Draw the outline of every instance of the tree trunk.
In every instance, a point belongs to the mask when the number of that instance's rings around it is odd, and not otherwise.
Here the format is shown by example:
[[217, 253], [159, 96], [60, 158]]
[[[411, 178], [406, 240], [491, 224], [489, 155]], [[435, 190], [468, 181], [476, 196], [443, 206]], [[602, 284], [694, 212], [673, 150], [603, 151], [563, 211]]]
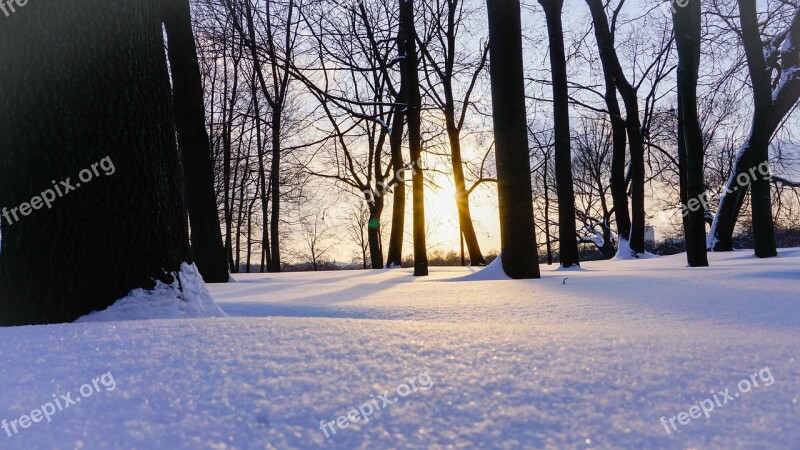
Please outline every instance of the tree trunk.
[[701, 51], [701, 5], [699, 1], [693, 1], [686, 7], [676, 9], [673, 17], [678, 55], [678, 69], [677, 73], [679, 112], [679, 148], [681, 197], [684, 207], [684, 227], [688, 262], [691, 267], [705, 267], [709, 265], [706, 251], [705, 226], [705, 210], [704, 157], [703, 134], [699, 121], [697, 105], [697, 86], [699, 74]]
[[631, 165], [630, 169], [631, 185], [631, 215], [632, 221], [630, 237], [630, 249], [636, 256], [645, 253], [644, 238], [646, 220], [645, 197], [645, 187], [644, 141], [641, 131], [641, 125], [638, 115], [638, 100], [634, 97], [632, 104], [626, 101], [626, 110], [631, 111], [626, 120], [631, 151]]
[[414, 165], [412, 181], [413, 219], [414, 276], [427, 276], [429, 271], [427, 253], [424, 196], [424, 178], [423, 169], [419, 163], [422, 152], [421, 129], [421, 99], [419, 77], [419, 62], [417, 52], [414, 7], [413, 0], [400, 0], [400, 6], [401, 26], [404, 30], [406, 64], [405, 69], [404, 88], [407, 98], [407, 113], [409, 145], [411, 161]]
[[[396, 183], [393, 188], [392, 221], [386, 265], [390, 268], [402, 268], [402, 254], [404, 239], [406, 188], [405, 179], [399, 176], [404, 165], [402, 153], [402, 146], [406, 113], [402, 112], [405, 108], [405, 96], [404, 81], [401, 80], [401, 89], [395, 102], [392, 128], [390, 136], [390, 144], [393, 176], [392, 181]], [[405, 33], [401, 26], [397, 40], [398, 52], [401, 56], [405, 54]], [[406, 60], [400, 60], [401, 77], [405, 77]]]
[[280, 134], [281, 126], [281, 113], [278, 111], [273, 111], [272, 126], [272, 158], [270, 178], [272, 198], [272, 206], [270, 224], [271, 258], [268, 270], [270, 272], [281, 272], [280, 236], [279, 234], [280, 212], [280, 206], [281, 202], [280, 195], [280, 172], [281, 150]]
[[750, 157], [749, 144], [749, 138], [737, 155], [737, 159], [732, 170], [731, 176], [721, 197], [718, 209], [711, 226], [706, 245], [707, 249], [717, 252], [733, 251], [733, 235], [738, 218], [744, 203], [749, 186], [736, 186], [736, 181], [740, 174], [747, 174]]
[[[398, 180], [393, 189], [392, 220], [389, 245], [386, 263], [387, 267], [402, 267], [402, 252], [404, 240], [405, 209], [406, 195], [406, 185], [405, 180]], [[400, 118], [394, 121], [391, 140], [391, 151], [395, 177], [397, 177], [397, 171], [403, 167], [402, 148], [403, 126], [404, 120], [402, 114], [398, 113]]]
[[547, 263], [548, 267], [553, 264], [553, 252], [552, 248], [550, 227], [549, 223], [550, 217], [550, 198], [548, 182], [549, 166], [549, 154], [545, 151], [545, 159], [543, 165], [543, 178], [544, 200], [544, 220], [545, 244]]
[[247, 217], [247, 234], [246, 238], [247, 244], [247, 253], [246, 262], [245, 273], [251, 273], [252, 247], [252, 212], [255, 201], [255, 199], [249, 203]]
[[261, 109], [257, 87], [256, 75], [253, 74], [251, 82], [251, 91], [253, 102], [256, 132], [256, 139], [258, 163], [258, 190], [261, 207], [262, 224], [261, 229], [261, 244], [262, 248], [261, 257], [261, 264], [260, 272], [263, 273], [266, 266], [271, 265], [269, 242], [269, 194], [267, 186], [267, 181], [265, 165], [265, 155], [264, 142], [261, 131]]
[[[754, 119], [750, 140], [750, 166], [751, 172], [762, 164], [767, 164], [769, 159], [769, 143], [771, 138], [770, 125], [772, 121], [773, 111], [772, 90], [770, 72], [764, 59], [764, 53], [760, 33], [755, 0], [738, 0], [741, 18], [742, 38], [753, 88], [754, 106]], [[756, 256], [762, 258], [777, 256], [776, 242], [772, 212], [770, 185], [768, 178], [757, 175], [751, 178], [751, 203], [754, 246]]]
[[[455, 96], [453, 86], [455, 74], [456, 48], [457, 29], [459, 24], [456, 18], [459, 6], [458, 0], [448, 1], [447, 22], [445, 36], [446, 44], [445, 48], [446, 58], [444, 71], [440, 75], [444, 97], [443, 111], [445, 116], [446, 128], [451, 151], [451, 162], [453, 169], [454, 184], [456, 192], [455, 198], [459, 222], [461, 244], [466, 246], [470, 256], [470, 265], [485, 266], [486, 262], [482, 254], [475, 230], [470, 208], [464, 173], [461, 143], [461, 133], [464, 119], [456, 119], [456, 113]], [[465, 102], [462, 106], [463, 110], [469, 107], [469, 103]], [[479, 67], [483, 67], [482, 61]]]
[[368, 242], [372, 269], [380, 269], [384, 267], [383, 252], [381, 242], [381, 237], [380, 218], [382, 214], [384, 206], [384, 199], [382, 195], [374, 200], [374, 204], [370, 205], [369, 212], [369, 221], [367, 225], [368, 231]]
[[451, 159], [453, 170], [454, 181], [456, 192], [456, 203], [461, 234], [470, 256], [470, 264], [476, 266], [486, 266], [486, 261], [482, 254], [475, 230], [469, 203], [469, 198], [466, 187], [461, 150], [460, 134], [455, 125], [454, 118], [448, 118], [448, 133], [451, 150]]
[[621, 115], [621, 110], [616, 93], [616, 89], [611, 79], [611, 75], [606, 72], [606, 86], [605, 101], [609, 111], [612, 134], [612, 157], [611, 174], [609, 183], [612, 194], [612, 199], [619, 241], [624, 240], [627, 244], [630, 240], [631, 222], [628, 200], [626, 181], [626, 173], [627, 133], [625, 123]]
[[490, 66], [497, 169], [502, 261], [506, 274], [514, 279], [540, 278], [534, 226], [524, 84], [520, 4], [518, 0], [487, 0], [490, 44]]
[[[0, 204], [15, 208], [27, 201], [36, 206], [35, 196], [56, 196], [48, 209], [33, 212], [10, 223], [2, 221], [2, 250], [0, 254], [0, 325], [40, 324], [72, 321], [85, 314], [104, 309], [136, 288], [153, 288], [154, 280], [171, 281], [183, 262], [190, 261], [187, 216], [183, 197], [180, 161], [176, 146], [159, 6], [155, 0], [117, 1], [84, 0], [77, 2], [43, 0], [32, 2], [0, 26], [0, 155]], [[76, 189], [71, 191], [55, 195], [52, 180], [65, 180]]]
[[198, 269], [207, 283], [225, 283], [230, 279], [221, 233], [214, 186], [214, 175], [209, 138], [205, 126], [205, 114], [202, 82], [194, 37], [191, 26], [189, 0], [163, 0], [163, 19], [168, 39], [168, 51], [172, 76], [174, 114], [180, 153], [183, 161], [186, 205], [189, 213], [192, 251]]
[[[230, 101], [224, 102], [225, 106], [221, 114], [224, 116], [223, 131], [223, 183], [225, 212], [225, 235], [224, 242], [229, 269], [234, 270], [235, 264], [233, 254], [233, 209], [234, 197], [231, 188], [232, 141], [232, 129], [234, 110], [238, 89], [238, 71], [239, 67], [238, 60], [233, 63], [233, 82], [231, 93]], [[227, 94], [228, 77], [227, 70], [225, 70], [225, 93]]]
[[556, 183], [557, 187], [559, 211], [559, 247], [560, 263], [562, 267], [567, 268], [580, 265], [577, 241], [575, 203], [571, 158], [571, 147], [569, 119], [569, 100], [567, 68], [563, 37], [562, 15], [563, 0], [538, 0], [545, 12], [549, 38], [553, 86]]

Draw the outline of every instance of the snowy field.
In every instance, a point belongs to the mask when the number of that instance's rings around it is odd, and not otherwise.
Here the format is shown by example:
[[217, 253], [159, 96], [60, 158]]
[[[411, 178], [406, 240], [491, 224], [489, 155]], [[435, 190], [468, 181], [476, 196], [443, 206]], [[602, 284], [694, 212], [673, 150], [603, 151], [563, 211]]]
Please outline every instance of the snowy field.
[[643, 260], [586, 263], [581, 271], [559, 271], [543, 266], [543, 280], [505, 281], [496, 267], [434, 269], [428, 278], [414, 279], [409, 270], [248, 275], [237, 277], [238, 283], [209, 287], [215, 299], [229, 317], [96, 323], [0, 329], [0, 419], [8, 430], [0, 429], [0, 449], [476, 448], [800, 448], [800, 249], [782, 250], [780, 258], [758, 261], [748, 252], [709, 255], [713, 268], [687, 270], [684, 256]]

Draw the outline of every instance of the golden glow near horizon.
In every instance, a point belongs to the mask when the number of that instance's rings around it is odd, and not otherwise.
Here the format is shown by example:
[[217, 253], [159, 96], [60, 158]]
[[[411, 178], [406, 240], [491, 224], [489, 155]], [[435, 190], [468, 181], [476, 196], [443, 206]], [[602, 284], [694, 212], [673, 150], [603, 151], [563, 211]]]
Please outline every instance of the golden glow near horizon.
[[[452, 176], [440, 173], [436, 173], [432, 178], [436, 186], [428, 185], [425, 192], [426, 212], [426, 223], [428, 231], [428, 246], [432, 249], [437, 249], [447, 252], [451, 250], [460, 252], [460, 234], [457, 208], [455, 198], [456, 192]], [[497, 207], [496, 187], [492, 184], [485, 184], [476, 189], [470, 197], [470, 208], [479, 243], [484, 254], [494, 250], [499, 250], [500, 245], [499, 226], [499, 217]]]

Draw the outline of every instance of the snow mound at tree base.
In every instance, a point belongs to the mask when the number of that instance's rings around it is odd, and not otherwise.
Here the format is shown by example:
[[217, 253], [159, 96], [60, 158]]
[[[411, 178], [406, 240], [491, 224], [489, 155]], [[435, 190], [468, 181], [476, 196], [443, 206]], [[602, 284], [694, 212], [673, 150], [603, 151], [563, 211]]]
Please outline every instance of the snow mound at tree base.
[[223, 317], [227, 316], [215, 302], [208, 291], [198, 270], [194, 264], [183, 263], [175, 281], [169, 285], [159, 281], [153, 290], [138, 289], [131, 292], [128, 296], [117, 301], [110, 307], [102, 311], [96, 311], [80, 318], [75, 322], [102, 322], [136, 320]]
[[659, 258], [659, 256], [648, 252], [641, 254], [637, 254], [631, 249], [629, 241], [620, 238], [618, 245], [618, 250], [614, 258], [612, 258], [612, 261], [627, 261], [639, 259], [648, 259]]
[[496, 259], [487, 266], [469, 275], [456, 279], [456, 281], [490, 281], [509, 280], [511, 279], [504, 271], [502, 260], [502, 255], [498, 255]]

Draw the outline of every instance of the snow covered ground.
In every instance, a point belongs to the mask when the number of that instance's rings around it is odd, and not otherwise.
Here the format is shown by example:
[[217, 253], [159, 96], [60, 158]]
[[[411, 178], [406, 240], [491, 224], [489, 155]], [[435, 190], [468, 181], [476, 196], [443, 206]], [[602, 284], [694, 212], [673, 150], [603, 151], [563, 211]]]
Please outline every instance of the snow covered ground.
[[222, 318], [91, 323], [0, 329], [0, 416], [9, 432], [0, 427], [0, 448], [21, 449], [438, 448], [800, 448], [800, 249], [782, 250], [780, 258], [759, 261], [748, 252], [710, 255], [713, 268], [686, 270], [684, 256], [632, 261], [585, 263], [582, 271], [559, 271], [547, 267], [539, 281], [505, 281], [498, 269], [433, 269], [431, 278], [414, 279], [409, 270], [274, 274], [236, 276], [238, 282], [209, 289], [228, 317]]

